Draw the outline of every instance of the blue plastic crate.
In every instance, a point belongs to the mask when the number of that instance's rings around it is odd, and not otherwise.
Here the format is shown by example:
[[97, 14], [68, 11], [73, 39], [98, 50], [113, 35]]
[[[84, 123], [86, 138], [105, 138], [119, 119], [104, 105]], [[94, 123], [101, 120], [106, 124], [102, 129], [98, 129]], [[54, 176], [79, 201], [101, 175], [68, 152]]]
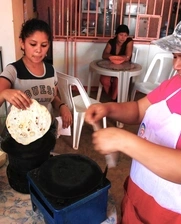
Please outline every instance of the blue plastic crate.
[[30, 193], [33, 209], [35, 212], [37, 208], [43, 215], [46, 223], [49, 224], [99, 224], [107, 219], [107, 210], [108, 194], [108, 190], [111, 185], [108, 179], [105, 180], [104, 186], [100, 187], [94, 192], [79, 200], [71, 204], [60, 209], [56, 209], [47, 198], [36, 185], [29, 175], [28, 176]]

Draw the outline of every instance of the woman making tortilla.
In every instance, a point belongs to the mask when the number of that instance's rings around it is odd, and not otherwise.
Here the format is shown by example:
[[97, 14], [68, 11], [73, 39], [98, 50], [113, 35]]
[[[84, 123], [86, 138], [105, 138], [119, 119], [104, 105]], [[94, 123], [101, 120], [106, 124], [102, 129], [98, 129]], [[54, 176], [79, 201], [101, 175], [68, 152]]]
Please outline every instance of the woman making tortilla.
[[99, 130], [93, 133], [93, 143], [96, 150], [103, 154], [109, 154], [118, 150], [133, 158], [129, 178], [124, 182], [125, 194], [121, 204], [122, 220], [118, 223], [127, 224], [139, 224], [143, 223], [156, 224], [180, 224], [181, 222], [181, 129], [181, 46], [181, 21], [176, 27], [173, 34], [153, 42], [163, 49], [167, 50], [173, 53], [173, 67], [178, 73], [169, 80], [164, 81], [162, 84], [146, 96], [138, 101], [121, 103], [108, 103], [93, 105], [88, 108], [85, 119], [88, 123], [93, 124], [99, 121], [102, 117], [106, 116], [127, 124], [140, 124], [140, 129], [137, 136], [125, 130], [113, 127]]

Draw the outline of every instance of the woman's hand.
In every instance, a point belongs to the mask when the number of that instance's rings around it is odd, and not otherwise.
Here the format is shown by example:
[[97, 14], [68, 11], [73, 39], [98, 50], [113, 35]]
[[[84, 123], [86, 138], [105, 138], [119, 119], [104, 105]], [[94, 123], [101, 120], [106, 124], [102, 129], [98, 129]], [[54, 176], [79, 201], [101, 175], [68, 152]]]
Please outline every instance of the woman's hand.
[[30, 106], [30, 105], [32, 102], [30, 98], [28, 98], [26, 94], [19, 90], [13, 89], [6, 89], [1, 92], [1, 96], [2, 96], [4, 100], [8, 101], [9, 103], [13, 105], [19, 109], [23, 109], [23, 110]]
[[72, 125], [72, 115], [69, 109], [66, 105], [62, 105], [60, 108], [60, 114], [62, 118], [63, 124], [63, 128], [67, 128]]
[[87, 110], [85, 116], [85, 121], [90, 124], [93, 125], [95, 124], [104, 117], [107, 116], [108, 112], [108, 106], [107, 108], [106, 104], [99, 103], [97, 104], [92, 104]]
[[114, 152], [121, 151], [126, 148], [129, 143], [128, 138], [129, 140], [129, 135], [130, 133], [124, 130], [118, 128], [112, 127], [108, 127], [110, 128], [101, 129], [93, 133], [92, 137], [93, 139], [92, 141], [94, 145], [94, 149], [100, 153], [101, 154], [109, 154]]

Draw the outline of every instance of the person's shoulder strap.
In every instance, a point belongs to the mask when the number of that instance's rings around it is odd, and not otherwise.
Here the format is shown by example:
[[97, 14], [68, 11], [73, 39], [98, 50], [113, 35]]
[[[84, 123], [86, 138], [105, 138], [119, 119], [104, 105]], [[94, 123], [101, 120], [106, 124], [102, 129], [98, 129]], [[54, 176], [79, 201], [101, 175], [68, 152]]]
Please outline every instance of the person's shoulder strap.
[[129, 43], [130, 42], [134, 40], [130, 37], [129, 36], [125, 42]]
[[28, 79], [30, 78], [28, 74], [29, 74], [29, 73], [24, 64], [22, 58], [17, 61], [10, 64], [13, 65], [15, 68], [17, 72], [17, 78], [22, 79]]
[[133, 40], [132, 38], [128, 37], [125, 42], [124, 42], [120, 51], [120, 55], [125, 55], [127, 44]]
[[19, 60], [9, 64], [13, 65], [16, 69], [17, 68], [21, 67], [23, 63], [22, 58], [20, 59]]
[[115, 55], [116, 55], [116, 38], [112, 38], [114, 39], [110, 39], [108, 43], [111, 45], [111, 50], [110, 54]]
[[113, 38], [108, 41], [108, 42], [111, 46], [115, 44], [116, 44], [116, 38]]

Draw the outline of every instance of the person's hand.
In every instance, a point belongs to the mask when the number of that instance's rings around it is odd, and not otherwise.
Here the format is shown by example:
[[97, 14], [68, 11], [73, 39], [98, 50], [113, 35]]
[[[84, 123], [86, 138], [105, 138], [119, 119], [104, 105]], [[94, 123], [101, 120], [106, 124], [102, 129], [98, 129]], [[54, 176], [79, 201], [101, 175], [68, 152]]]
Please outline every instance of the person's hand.
[[13, 89], [6, 89], [1, 92], [1, 93], [4, 99], [5, 100], [19, 109], [23, 109], [23, 110], [30, 106], [30, 105], [32, 102], [30, 98], [28, 98], [26, 94], [19, 90]]
[[72, 115], [69, 109], [66, 105], [62, 105], [60, 108], [60, 116], [61, 114], [63, 125], [62, 123], [63, 128], [67, 128], [72, 125]]
[[100, 103], [96, 104], [92, 104], [87, 110], [85, 116], [85, 121], [90, 124], [93, 125], [95, 124], [100, 120], [107, 115], [107, 107], [103, 104]]
[[94, 147], [95, 150], [97, 151], [101, 154], [105, 154], [106, 155], [115, 152], [120, 151], [127, 146], [127, 144], [129, 137], [129, 132], [126, 131], [118, 128], [112, 127], [108, 127], [110, 128], [101, 129], [97, 131], [94, 132], [92, 136], [92, 140]]

